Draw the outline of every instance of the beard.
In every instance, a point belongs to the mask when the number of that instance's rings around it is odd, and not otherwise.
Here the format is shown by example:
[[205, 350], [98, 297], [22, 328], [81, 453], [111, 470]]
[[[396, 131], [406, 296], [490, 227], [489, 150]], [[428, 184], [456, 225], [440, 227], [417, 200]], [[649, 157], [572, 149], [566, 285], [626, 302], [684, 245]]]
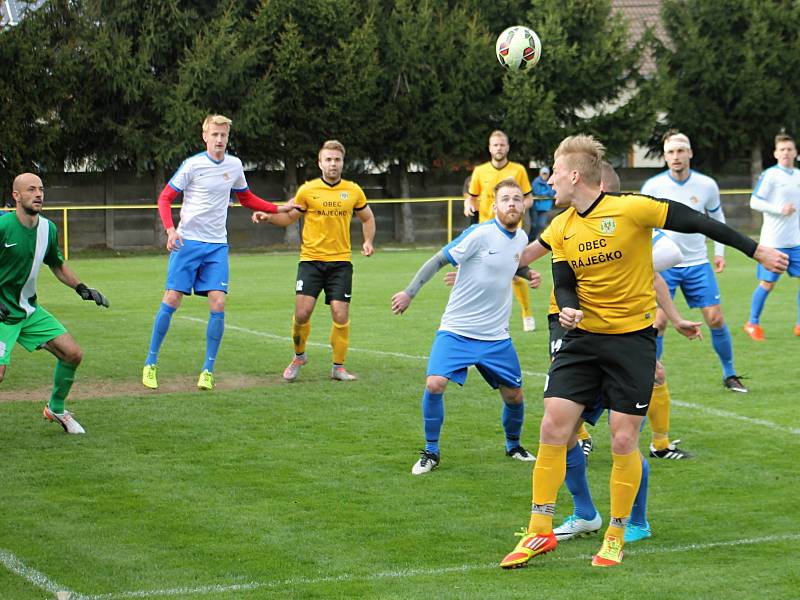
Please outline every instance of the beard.
[[501, 224], [508, 229], [511, 230], [518, 228], [523, 218], [523, 213], [513, 214], [506, 213], [502, 215], [497, 214]]

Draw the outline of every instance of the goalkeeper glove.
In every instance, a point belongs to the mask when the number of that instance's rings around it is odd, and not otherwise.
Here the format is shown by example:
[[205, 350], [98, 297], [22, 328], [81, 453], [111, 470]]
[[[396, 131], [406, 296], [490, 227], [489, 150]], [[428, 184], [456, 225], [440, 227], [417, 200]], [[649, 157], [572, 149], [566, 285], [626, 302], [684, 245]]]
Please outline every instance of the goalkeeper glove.
[[80, 295], [83, 300], [94, 301], [99, 306], [109, 307], [109, 302], [105, 296], [97, 290], [89, 287], [82, 283], [79, 283], [74, 290]]

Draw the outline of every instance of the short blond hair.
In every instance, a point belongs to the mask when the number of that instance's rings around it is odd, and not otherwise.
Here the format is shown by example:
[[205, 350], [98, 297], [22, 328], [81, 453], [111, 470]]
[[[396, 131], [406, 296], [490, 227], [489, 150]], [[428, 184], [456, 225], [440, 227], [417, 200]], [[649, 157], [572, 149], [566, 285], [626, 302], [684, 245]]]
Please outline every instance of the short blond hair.
[[620, 178], [612, 165], [608, 162], [604, 160], [601, 164], [601, 183], [604, 192], [619, 192], [621, 188]]
[[202, 128], [203, 133], [206, 133], [211, 126], [212, 125], [225, 125], [231, 128], [232, 120], [222, 115], [216, 114], [214, 115], [208, 115], [205, 119], [203, 123]]
[[498, 182], [494, 188], [495, 197], [500, 189], [511, 187], [515, 188], [522, 192], [522, 189], [518, 182], [512, 177], [508, 177]]
[[795, 145], [795, 141], [793, 137], [785, 133], [780, 133], [775, 136], [775, 147], [777, 148], [778, 144], [784, 142], [790, 142]]
[[490, 140], [495, 137], [504, 137], [507, 143], [509, 142], [509, 138], [507, 134], [504, 131], [500, 130], [495, 130], [490, 134], [489, 139]]
[[569, 170], [577, 170], [583, 179], [589, 184], [596, 185], [601, 183], [602, 163], [604, 162], [605, 148], [602, 143], [590, 135], [580, 134], [565, 138], [559, 145], [554, 154], [555, 159], [563, 157], [565, 165]]
[[318, 158], [323, 150], [333, 150], [341, 152], [343, 160], [345, 156], [345, 148], [343, 144], [337, 140], [326, 140], [322, 145], [318, 153]]

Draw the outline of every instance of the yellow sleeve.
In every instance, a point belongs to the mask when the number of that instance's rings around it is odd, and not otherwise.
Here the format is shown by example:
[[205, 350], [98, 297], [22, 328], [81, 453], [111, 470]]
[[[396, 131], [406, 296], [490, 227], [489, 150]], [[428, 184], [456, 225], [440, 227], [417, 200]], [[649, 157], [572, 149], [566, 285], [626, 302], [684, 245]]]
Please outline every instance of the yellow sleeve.
[[309, 187], [308, 183], [304, 183], [297, 191], [295, 195], [294, 200], [295, 204], [304, 212], [308, 210], [308, 193]]
[[627, 203], [625, 211], [628, 216], [638, 224], [645, 227], [654, 228], [659, 228], [663, 227], [666, 219], [669, 205], [667, 202], [642, 195], [635, 194], [626, 199]]
[[354, 184], [357, 199], [354, 205], [354, 210], [359, 210], [363, 208], [367, 205], [367, 200], [364, 192], [362, 188], [356, 184]]
[[470, 180], [469, 189], [469, 194], [473, 196], [480, 196], [481, 192], [480, 181], [479, 173], [480, 175], [480, 166], [476, 166], [474, 170]]
[[552, 235], [551, 233], [552, 225], [548, 225], [538, 236], [546, 245], [552, 248]]
[[551, 246], [552, 258], [552, 262], [560, 262], [568, 260], [564, 253], [563, 242], [563, 229], [565, 220], [560, 218], [563, 215], [560, 215], [554, 219], [544, 233], [551, 232], [547, 235], [549, 239], [544, 240]]

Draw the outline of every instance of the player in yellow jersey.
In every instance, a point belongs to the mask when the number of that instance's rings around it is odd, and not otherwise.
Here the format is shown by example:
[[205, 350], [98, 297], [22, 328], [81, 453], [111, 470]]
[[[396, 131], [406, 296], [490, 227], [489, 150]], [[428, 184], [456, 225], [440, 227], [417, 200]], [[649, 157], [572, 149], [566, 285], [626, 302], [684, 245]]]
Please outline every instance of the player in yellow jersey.
[[[524, 194], [524, 205], [526, 211], [531, 207], [533, 200], [529, 178], [525, 166], [507, 159], [510, 148], [508, 137], [504, 132], [497, 130], [490, 134], [488, 147], [491, 158], [488, 162], [476, 166], [472, 174], [469, 189], [470, 199], [465, 199], [464, 210], [465, 216], [471, 217], [477, 212], [479, 223], [494, 219], [494, 188], [503, 179], [512, 178], [518, 183]], [[524, 331], [535, 331], [535, 321], [530, 306], [528, 282], [518, 276], [513, 282], [513, 292], [521, 307]]]
[[337, 140], [328, 140], [322, 146], [318, 155], [318, 164], [323, 176], [303, 184], [298, 190], [293, 201], [295, 209], [289, 213], [275, 214], [260, 212], [254, 213], [253, 220], [257, 222], [265, 221], [283, 227], [295, 222], [303, 215], [302, 242], [296, 282], [295, 310], [293, 319], [292, 334], [295, 356], [282, 375], [289, 382], [296, 380], [300, 370], [307, 362], [305, 350], [310, 331], [310, 320], [319, 294], [324, 290], [326, 303], [330, 305], [333, 322], [330, 337], [333, 353], [332, 380], [351, 381], [358, 378], [345, 369], [344, 363], [349, 345], [349, 305], [352, 295], [352, 275], [350, 223], [354, 214], [362, 221], [363, 242], [361, 253], [368, 257], [374, 253], [375, 220], [362, 189], [355, 183], [341, 178], [345, 154], [345, 147]]
[[656, 358], [654, 321], [656, 305], [651, 245], [653, 227], [688, 233], [703, 233], [719, 242], [733, 246], [771, 270], [782, 273], [788, 265], [788, 256], [774, 249], [765, 247], [717, 221], [710, 220], [682, 204], [636, 194], [603, 193], [600, 185], [604, 146], [589, 135], [576, 135], [563, 140], [556, 151], [550, 183], [556, 191], [556, 205], [569, 207], [550, 224], [554, 291], [559, 310], [559, 322], [568, 332], [550, 367], [544, 395], [545, 411], [541, 424], [539, 450], [533, 474], [533, 500], [529, 525], [515, 549], [500, 562], [502, 568], [524, 567], [531, 558], [556, 549], [558, 543], [552, 525], [557, 493], [565, 478], [567, 444], [576, 429], [585, 408], [594, 406], [601, 397], [611, 412], [610, 422], [612, 454], [610, 523], [601, 548], [591, 561], [594, 566], [613, 566], [621, 563], [625, 529], [642, 474], [642, 457], [638, 449], [639, 432], [650, 401]]

